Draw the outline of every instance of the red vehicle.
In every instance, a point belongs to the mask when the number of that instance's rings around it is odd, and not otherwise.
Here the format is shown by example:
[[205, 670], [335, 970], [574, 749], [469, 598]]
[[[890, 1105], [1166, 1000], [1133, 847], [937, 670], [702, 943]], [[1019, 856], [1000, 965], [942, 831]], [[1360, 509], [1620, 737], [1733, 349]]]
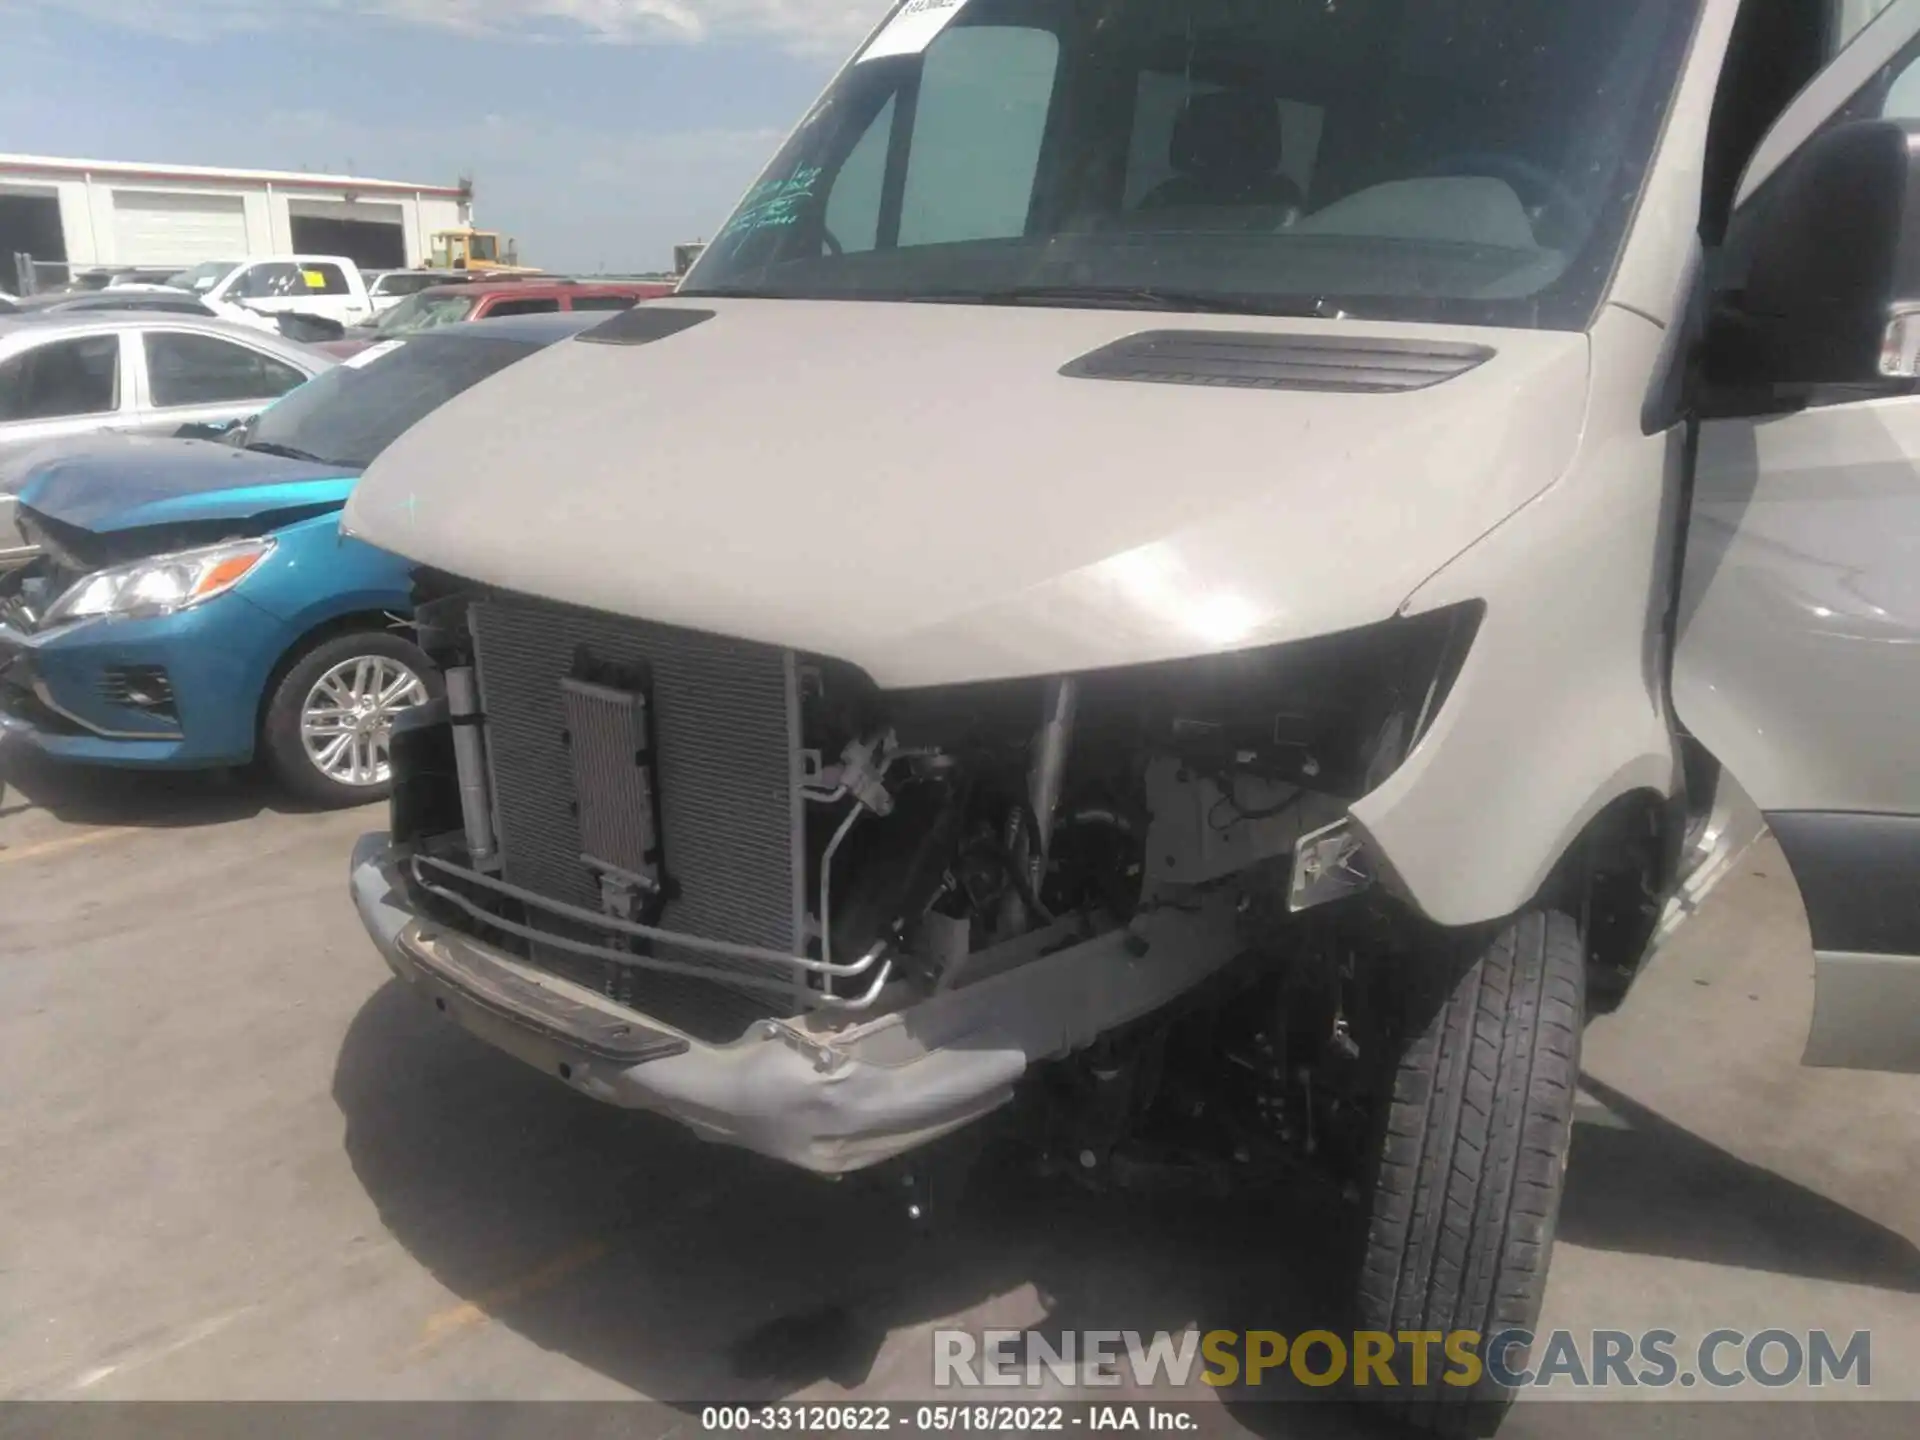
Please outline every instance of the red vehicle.
[[378, 342], [445, 325], [516, 315], [594, 310], [611, 312], [629, 309], [641, 301], [669, 295], [674, 287], [670, 282], [588, 281], [539, 278], [523, 278], [438, 285], [413, 294], [380, 316], [375, 323], [350, 329], [342, 340], [321, 343], [313, 348], [344, 359]]

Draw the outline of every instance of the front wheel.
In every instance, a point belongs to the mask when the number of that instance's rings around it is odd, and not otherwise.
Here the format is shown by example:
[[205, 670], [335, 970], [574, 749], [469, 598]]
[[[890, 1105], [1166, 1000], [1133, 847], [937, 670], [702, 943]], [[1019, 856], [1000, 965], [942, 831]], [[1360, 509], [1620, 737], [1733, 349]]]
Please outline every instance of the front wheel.
[[1407, 1419], [1446, 1433], [1488, 1432], [1514, 1399], [1507, 1379], [1527, 1367], [1522, 1350], [1491, 1353], [1503, 1334], [1534, 1330], [1540, 1315], [1569, 1154], [1585, 1002], [1585, 950], [1576, 923], [1558, 912], [1530, 910], [1463, 955], [1426, 955], [1437, 985], [1408, 984], [1409, 999], [1425, 987], [1428, 999], [1410, 1015], [1410, 1035], [1392, 1072], [1389, 1105], [1377, 1137], [1370, 1215], [1359, 1284], [1360, 1328], [1392, 1334], [1473, 1332], [1483, 1373], [1469, 1386], [1470, 1368], [1444, 1361], [1436, 1345], [1428, 1385], [1397, 1390]]
[[331, 808], [364, 804], [385, 798], [391, 790], [390, 738], [393, 718], [399, 711], [429, 700], [434, 672], [423, 651], [397, 635], [376, 630], [334, 636], [311, 647], [289, 668], [273, 692], [263, 722], [263, 747], [269, 765], [282, 786], [306, 801]]

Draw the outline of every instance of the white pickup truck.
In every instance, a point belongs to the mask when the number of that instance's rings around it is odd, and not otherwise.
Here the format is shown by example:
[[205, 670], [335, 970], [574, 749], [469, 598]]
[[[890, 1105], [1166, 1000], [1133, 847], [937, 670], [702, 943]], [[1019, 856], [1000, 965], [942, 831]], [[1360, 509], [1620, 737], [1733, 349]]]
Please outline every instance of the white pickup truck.
[[[348, 327], [371, 317], [373, 308], [365, 281], [356, 263], [346, 257], [311, 255], [280, 255], [248, 259], [203, 262], [169, 278], [168, 286], [190, 291], [224, 317], [248, 323], [261, 323], [258, 317], [293, 312], [322, 317]], [[270, 317], [263, 328], [276, 328]]]

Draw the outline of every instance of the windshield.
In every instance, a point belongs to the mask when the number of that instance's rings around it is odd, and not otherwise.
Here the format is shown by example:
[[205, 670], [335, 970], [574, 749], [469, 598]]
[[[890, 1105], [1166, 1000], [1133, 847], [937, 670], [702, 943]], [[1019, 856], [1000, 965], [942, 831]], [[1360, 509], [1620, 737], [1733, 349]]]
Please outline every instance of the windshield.
[[475, 303], [471, 297], [420, 292], [408, 296], [385, 313], [375, 327], [377, 334], [383, 337], [404, 335], [463, 321], [468, 317]]
[[909, 0], [836, 81], [692, 269], [684, 292], [843, 299], [1082, 304], [1420, 319], [1584, 329], [1608, 282], [1692, 34], [1700, 0], [1031, 0]]
[[164, 283], [170, 286], [199, 293], [210, 289], [238, 268], [237, 262], [204, 262], [169, 276]]
[[465, 390], [532, 353], [538, 346], [516, 339], [421, 336], [355, 356], [285, 395], [261, 414], [249, 432], [245, 448], [357, 470], [366, 468], [383, 450], [420, 419]]
[[484, 262], [493, 262], [497, 260], [497, 237], [490, 234], [477, 233], [470, 237], [470, 251], [472, 260]]
[[373, 286], [371, 293], [383, 296], [410, 296], [422, 290], [445, 282], [444, 278], [425, 274], [395, 272], [380, 276]]

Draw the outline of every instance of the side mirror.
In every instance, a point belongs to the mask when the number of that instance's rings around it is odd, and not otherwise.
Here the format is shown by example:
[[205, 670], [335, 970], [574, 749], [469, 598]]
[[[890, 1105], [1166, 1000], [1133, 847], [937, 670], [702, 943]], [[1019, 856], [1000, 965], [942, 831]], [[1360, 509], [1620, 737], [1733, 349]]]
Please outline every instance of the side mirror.
[[1715, 383], [1804, 386], [1884, 384], [1920, 378], [1920, 126], [1886, 119], [1843, 124], [1812, 142], [1776, 180], [1775, 194], [1748, 217], [1755, 230], [1744, 238], [1737, 227], [1729, 245], [1748, 249], [1749, 261], [1745, 289], [1724, 299], [1710, 326], [1706, 369]]

